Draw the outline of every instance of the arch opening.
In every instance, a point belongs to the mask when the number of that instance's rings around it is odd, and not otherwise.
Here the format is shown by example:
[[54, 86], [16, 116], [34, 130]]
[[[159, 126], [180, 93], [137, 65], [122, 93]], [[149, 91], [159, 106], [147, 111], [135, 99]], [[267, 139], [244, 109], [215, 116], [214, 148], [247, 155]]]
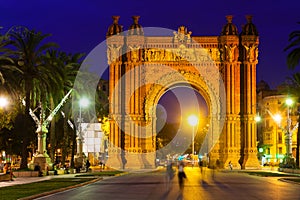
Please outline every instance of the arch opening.
[[[211, 102], [209, 100], [204, 98], [203, 91], [191, 85], [177, 84], [166, 89], [164, 94], [159, 99], [156, 109], [156, 124], [160, 124], [160, 122], [165, 122], [162, 127], [156, 127], [156, 147], [157, 153], [156, 157], [158, 162], [162, 163], [167, 159], [176, 159], [180, 156], [185, 154], [190, 156], [192, 153], [193, 145], [194, 143], [194, 155], [204, 154], [206, 155], [209, 151], [208, 141], [204, 142], [210, 138], [207, 134], [210, 121], [209, 114], [210, 107], [207, 102]], [[191, 115], [195, 115], [198, 120], [197, 124], [193, 127], [188, 122], [188, 117]]]

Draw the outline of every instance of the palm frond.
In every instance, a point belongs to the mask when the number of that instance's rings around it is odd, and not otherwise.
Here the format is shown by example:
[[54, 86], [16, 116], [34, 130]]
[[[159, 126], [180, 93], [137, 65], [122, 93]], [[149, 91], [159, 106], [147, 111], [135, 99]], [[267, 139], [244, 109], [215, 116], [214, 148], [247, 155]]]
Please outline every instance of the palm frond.
[[287, 58], [287, 65], [289, 69], [294, 69], [298, 64], [299, 66], [300, 58], [300, 47], [298, 48], [293, 49], [288, 55]]

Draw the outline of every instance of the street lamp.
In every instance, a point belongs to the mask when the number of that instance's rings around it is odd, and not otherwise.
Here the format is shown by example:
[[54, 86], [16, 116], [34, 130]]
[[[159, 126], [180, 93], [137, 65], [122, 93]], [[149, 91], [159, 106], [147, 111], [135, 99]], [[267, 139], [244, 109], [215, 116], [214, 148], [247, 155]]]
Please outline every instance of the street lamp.
[[[197, 124], [198, 123], [198, 119], [197, 116], [193, 115], [190, 115], [188, 118], [188, 123], [193, 127], [192, 136], [192, 155], [194, 156], [194, 138], [195, 133], [194, 132], [194, 128]], [[194, 161], [194, 157], [193, 157], [192, 158], [193, 163]]]
[[[0, 97], [0, 108], [4, 108], [8, 105], [8, 101], [7, 98], [3, 97]], [[5, 161], [6, 159], [6, 155], [5, 151], [2, 151], [2, 156], [4, 159]]]
[[286, 144], [286, 149], [287, 157], [291, 157], [292, 153], [292, 146], [291, 129], [290, 131], [291, 125], [290, 111], [290, 107], [293, 103], [293, 100], [289, 98], [285, 100], [285, 102], [288, 107], [287, 114], [287, 127]]
[[83, 120], [82, 117], [81, 110], [89, 105], [89, 100], [87, 98], [83, 98], [79, 100], [79, 110], [78, 127], [78, 135], [76, 139], [77, 139], [77, 162], [79, 166], [82, 166], [83, 162], [83, 157], [82, 153], [83, 149], [82, 140], [83, 140], [82, 131], [82, 124]]
[[261, 117], [258, 115], [255, 116], [255, 121], [258, 122], [260, 122], [261, 121]]
[[275, 130], [276, 138], [276, 143], [275, 141], [276, 148], [275, 146], [276, 150], [276, 154], [275, 156], [276, 158], [276, 162], [278, 162], [278, 126], [280, 126], [280, 121], [281, 123], [282, 118], [280, 114], [275, 114], [273, 120], [274, 118], [274, 120], [276, 123], [276, 132]]

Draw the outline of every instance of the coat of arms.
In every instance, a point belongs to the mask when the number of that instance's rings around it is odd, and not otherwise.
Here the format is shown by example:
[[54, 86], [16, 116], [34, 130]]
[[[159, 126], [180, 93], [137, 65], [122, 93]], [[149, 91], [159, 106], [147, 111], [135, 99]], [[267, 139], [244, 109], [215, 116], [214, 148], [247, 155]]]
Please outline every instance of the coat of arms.
[[174, 41], [177, 41], [182, 43], [185, 42], [190, 42], [191, 40], [191, 36], [192, 32], [191, 31], [187, 32], [187, 28], [185, 26], [181, 26], [178, 28], [178, 32], [174, 31], [173, 34], [174, 32]]

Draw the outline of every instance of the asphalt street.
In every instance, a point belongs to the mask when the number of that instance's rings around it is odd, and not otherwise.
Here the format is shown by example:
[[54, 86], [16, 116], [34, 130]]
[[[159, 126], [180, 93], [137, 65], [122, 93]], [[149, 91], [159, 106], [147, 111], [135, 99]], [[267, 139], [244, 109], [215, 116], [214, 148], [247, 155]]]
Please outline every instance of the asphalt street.
[[207, 169], [203, 169], [202, 173], [198, 167], [186, 167], [185, 170], [187, 177], [185, 181], [183, 190], [179, 189], [177, 176], [174, 177], [169, 188], [166, 179], [166, 174], [165, 170], [153, 172], [128, 174], [122, 176], [105, 179], [92, 184], [39, 198], [45, 200], [65, 200], [69, 199], [76, 200], [91, 200], [95, 199], [100, 200], [161, 200], [178, 200], [182, 199], [189, 200], [256, 200], [300, 200], [300, 185], [280, 180], [278, 177], [261, 177], [250, 175], [236, 171], [225, 170], [219, 171]]

